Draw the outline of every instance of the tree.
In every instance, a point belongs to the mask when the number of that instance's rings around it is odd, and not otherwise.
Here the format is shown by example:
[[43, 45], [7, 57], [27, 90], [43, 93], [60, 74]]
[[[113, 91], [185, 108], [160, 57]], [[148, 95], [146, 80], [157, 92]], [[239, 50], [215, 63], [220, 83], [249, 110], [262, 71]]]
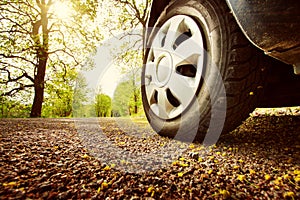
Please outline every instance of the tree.
[[[125, 77], [125, 79], [116, 89], [113, 101], [113, 113], [123, 116], [137, 114], [140, 110], [141, 102], [140, 78], [143, 61], [145, 55], [145, 51], [143, 39], [144, 39], [146, 32], [146, 25], [149, 17], [150, 1], [146, 0], [139, 1], [133, 0], [115, 0], [110, 4], [113, 4], [114, 9], [118, 9], [119, 12], [113, 12], [113, 10], [108, 10], [107, 18], [103, 19], [102, 23], [111, 36], [119, 38], [123, 43], [121, 49], [113, 49], [112, 55], [113, 53], [115, 56], [115, 64], [120, 67], [121, 72]], [[140, 32], [136, 31], [130, 32], [129, 29], [135, 29], [140, 30]], [[120, 31], [126, 31], [121, 35]]]
[[[69, 7], [60, 0], [5, 0], [0, 3], [0, 84], [4, 84], [6, 90], [0, 95], [5, 96], [13, 96], [22, 91], [27, 91], [33, 88], [34, 96], [30, 117], [41, 117], [46, 81], [52, 77], [48, 76], [58, 71], [65, 72], [70, 68], [76, 68], [86, 59], [88, 54], [94, 50], [95, 42], [100, 41], [99, 29], [93, 25], [96, 14], [97, 5], [96, 1], [88, 0], [69, 0]], [[57, 13], [58, 8], [64, 5], [64, 10]], [[60, 16], [64, 12], [65, 18]]]
[[77, 78], [76, 79], [76, 85], [74, 89], [73, 97], [73, 101], [72, 112], [73, 117], [81, 117], [94, 116], [93, 113], [90, 112], [92, 106], [91, 105], [90, 106], [91, 102], [89, 102], [87, 96], [90, 92], [90, 89], [87, 88], [87, 83], [85, 78], [82, 74], [78, 74]]
[[133, 50], [131, 51], [127, 51], [125, 55], [121, 56], [120, 61], [119, 60], [120, 65], [121, 73], [124, 74], [125, 79], [128, 84], [128, 92], [130, 95], [130, 105], [131, 111], [130, 109], [130, 114], [137, 114], [142, 104], [141, 101], [141, 94], [140, 85], [141, 79], [140, 81], [142, 62], [142, 52], [140, 51]]
[[130, 116], [138, 114], [140, 112], [142, 103], [141, 102], [140, 88], [138, 86], [134, 85], [131, 77], [125, 77], [125, 80], [120, 83], [117, 87], [114, 94], [112, 107], [113, 109], [113, 113], [117, 115], [124, 116]]
[[112, 106], [112, 102], [111, 98], [107, 95], [101, 93], [97, 95], [96, 94], [95, 101], [95, 106], [96, 116], [99, 117], [110, 117], [111, 115]]
[[[74, 86], [77, 76], [75, 69], [67, 68], [66, 73], [62, 72], [58, 72], [52, 75], [51, 76], [51, 80], [48, 80], [45, 85], [45, 96], [44, 100], [42, 116], [45, 117], [70, 117], [73, 111], [74, 90]], [[81, 91], [85, 90], [85, 85], [81, 85]], [[84, 97], [85, 93], [83, 92], [80, 96]], [[78, 92], [76, 98], [79, 98]], [[78, 81], [78, 85], [82, 82]]]
[[130, 115], [130, 106], [131, 88], [130, 89], [131, 84], [128, 81], [126, 81], [119, 83], [115, 91], [113, 99], [113, 112], [116, 113], [121, 116], [126, 116]]
[[[141, 27], [142, 29], [141, 39], [144, 45], [144, 40], [146, 32], [148, 17], [149, 19], [149, 13], [151, 2], [150, 0], [137, 1], [135, 0], [115, 0], [116, 4], [120, 3], [123, 8], [123, 10], [122, 14], [119, 18], [119, 20], [121, 25], [120, 27], [124, 30], [128, 30], [126, 29], [131, 28], [132, 29]], [[145, 53], [145, 49], [143, 45], [143, 57], [144, 59]]]
[[[143, 46], [144, 43], [143, 40], [145, 37], [146, 31], [146, 27], [149, 16], [150, 4], [151, 0], [142, 0], [138, 1], [134, 0], [113, 0], [115, 1], [104, 0], [102, 3], [109, 6], [103, 6], [101, 12], [105, 13], [105, 17], [102, 18], [101, 23], [105, 32], [109, 32], [108, 37], [115, 37], [121, 39], [134, 37], [134, 41], [130, 41], [126, 44], [123, 45], [123, 49], [130, 50], [138, 47], [143, 53], [143, 58], [145, 54], [145, 49]], [[113, 53], [115, 53], [118, 57], [120, 50], [115, 48]], [[140, 32], [136, 31], [130, 33], [130, 30], [135, 30], [133, 29], [140, 30]]]

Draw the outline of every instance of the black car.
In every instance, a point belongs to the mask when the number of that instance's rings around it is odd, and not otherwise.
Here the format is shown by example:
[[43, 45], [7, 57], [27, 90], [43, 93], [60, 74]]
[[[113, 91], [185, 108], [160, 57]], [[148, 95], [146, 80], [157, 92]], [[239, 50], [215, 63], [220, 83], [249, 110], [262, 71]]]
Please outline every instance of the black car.
[[211, 142], [215, 141], [221, 133], [227, 133], [237, 126], [257, 107], [296, 106], [300, 105], [300, 75], [300, 57], [300, 2], [293, 0], [279, 0], [273, 1], [259, 0], [153, 0], [152, 7], [148, 24], [149, 29], [146, 39], [147, 47], [142, 76], [142, 93], [144, 109], [147, 117], [153, 128], [161, 135], [189, 141], [196, 140]]

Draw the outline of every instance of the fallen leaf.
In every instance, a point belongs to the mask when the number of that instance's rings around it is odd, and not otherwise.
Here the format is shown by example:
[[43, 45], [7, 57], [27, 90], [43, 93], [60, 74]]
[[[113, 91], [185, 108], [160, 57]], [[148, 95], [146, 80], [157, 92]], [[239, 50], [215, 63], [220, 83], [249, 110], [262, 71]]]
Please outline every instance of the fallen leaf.
[[267, 179], [267, 181], [271, 179], [271, 176], [268, 174], [267, 173], [264, 177], [266, 181]]
[[185, 174], [183, 172], [179, 172], [178, 175], [178, 177], [181, 177]]
[[246, 176], [244, 175], [238, 175], [237, 179], [241, 181], [242, 182], [245, 180]]

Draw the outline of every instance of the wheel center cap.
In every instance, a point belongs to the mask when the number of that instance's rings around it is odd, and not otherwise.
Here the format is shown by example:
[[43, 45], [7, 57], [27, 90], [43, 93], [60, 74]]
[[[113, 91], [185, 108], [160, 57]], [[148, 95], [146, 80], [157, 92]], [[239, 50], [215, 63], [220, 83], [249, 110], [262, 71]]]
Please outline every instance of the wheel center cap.
[[169, 81], [172, 71], [172, 62], [171, 57], [167, 54], [163, 54], [158, 58], [156, 66], [156, 71], [157, 79], [160, 84], [164, 85]]

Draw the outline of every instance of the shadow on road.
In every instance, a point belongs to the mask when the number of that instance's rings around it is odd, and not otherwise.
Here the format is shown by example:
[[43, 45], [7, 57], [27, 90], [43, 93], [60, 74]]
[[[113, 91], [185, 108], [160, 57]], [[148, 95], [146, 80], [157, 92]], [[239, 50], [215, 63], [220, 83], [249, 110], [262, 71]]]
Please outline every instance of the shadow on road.
[[218, 144], [226, 146], [231, 146], [240, 150], [249, 156], [257, 156], [267, 160], [272, 160], [276, 162], [300, 164], [300, 116], [267, 116], [263, 115], [263, 116], [254, 117], [250, 117], [241, 125], [236, 129], [230, 133], [222, 136], [218, 142]]

